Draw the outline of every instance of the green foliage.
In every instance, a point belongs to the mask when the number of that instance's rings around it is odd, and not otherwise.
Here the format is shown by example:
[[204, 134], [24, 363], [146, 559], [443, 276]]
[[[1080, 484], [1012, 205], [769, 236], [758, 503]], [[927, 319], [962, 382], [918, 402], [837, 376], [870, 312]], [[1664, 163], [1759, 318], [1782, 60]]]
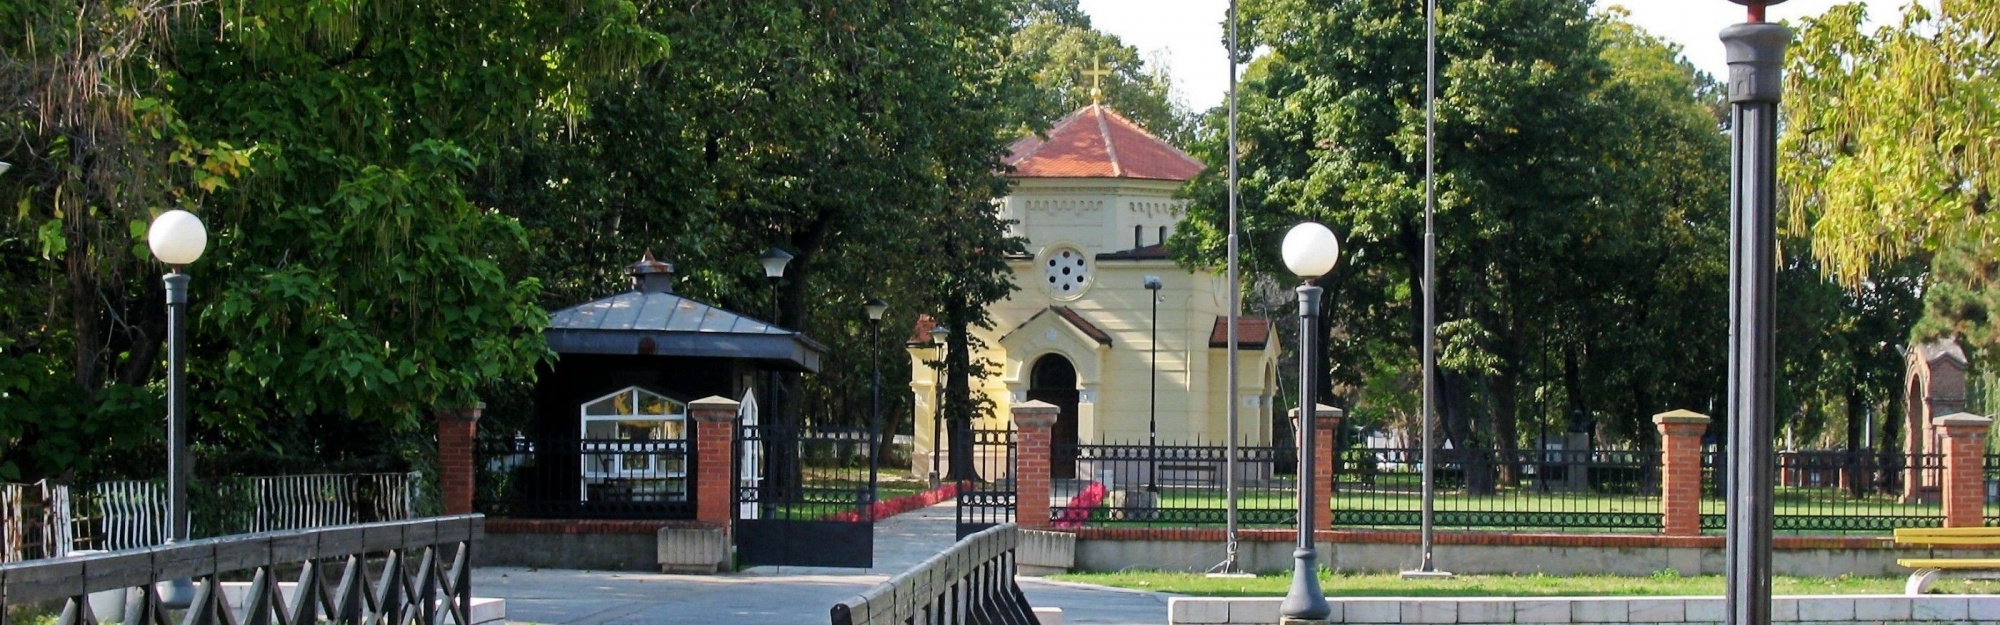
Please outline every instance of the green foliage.
[[[1652, 439], [1646, 417], [1674, 406], [1710, 406], [1719, 395], [1724, 243], [1725, 142], [1716, 131], [1714, 84], [1678, 58], [1677, 50], [1623, 22], [1619, 12], [1592, 18], [1587, 2], [1568, 0], [1460, 0], [1439, 3], [1437, 221], [1441, 357], [1440, 410], [1446, 436], [1461, 447], [1486, 441], [1509, 448], [1528, 437], [1518, 426], [1531, 418], [1556, 427], [1587, 428], [1601, 420], [1607, 431], [1643, 445]], [[1300, 220], [1320, 220], [1343, 238], [1344, 259], [1321, 283], [1327, 287], [1327, 388], [1379, 422], [1408, 424], [1420, 325], [1424, 193], [1424, 28], [1421, 2], [1275, 0], [1245, 4], [1246, 48], [1269, 47], [1248, 72], [1241, 105], [1243, 251], [1248, 272], [1272, 274], [1282, 232]], [[1225, 199], [1219, 166], [1191, 188], [1194, 222], [1173, 242], [1193, 263], [1220, 264]], [[1214, 139], [1197, 147], [1210, 162], [1221, 162], [1226, 146]]]
[[[1037, 132], [1063, 116], [1093, 102], [1092, 85], [1100, 88], [1099, 101], [1177, 146], [1192, 139], [1193, 115], [1174, 99], [1167, 67], [1147, 68], [1137, 49], [1122, 42], [1117, 36], [1093, 29], [1072, 0], [1017, 0], [1016, 28], [1004, 43], [1002, 73], [1020, 77], [1010, 89], [1015, 105], [1025, 111], [1025, 118], [1015, 134]], [[1107, 73], [1094, 81], [1089, 72], [1101, 70]]]
[[0, 447], [33, 451], [0, 456], [27, 475], [150, 473], [159, 463], [158, 393], [165, 324], [156, 267], [143, 246], [144, 226], [159, 209], [195, 210], [210, 230], [209, 252], [192, 267], [190, 362], [197, 466], [217, 472], [283, 471], [298, 468], [406, 468], [433, 411], [469, 404], [486, 384], [526, 379], [546, 355], [539, 336], [538, 284], [502, 265], [528, 249], [521, 227], [469, 191], [480, 175], [514, 149], [506, 137], [529, 121], [573, 117], [585, 83], [662, 57], [666, 40], [636, 23], [637, 5], [618, 0], [561, 3], [461, 1], [350, 2], [255, 2], [179, 5], [114, 2], [0, 11], [0, 26], [29, 38], [0, 45], [0, 84], [30, 91], [0, 110], [0, 127], [13, 141], [0, 157], [17, 165], [0, 183], [0, 201], [23, 208], [0, 232], [0, 283], [29, 301], [0, 304], [0, 345], [23, 356], [0, 395]]

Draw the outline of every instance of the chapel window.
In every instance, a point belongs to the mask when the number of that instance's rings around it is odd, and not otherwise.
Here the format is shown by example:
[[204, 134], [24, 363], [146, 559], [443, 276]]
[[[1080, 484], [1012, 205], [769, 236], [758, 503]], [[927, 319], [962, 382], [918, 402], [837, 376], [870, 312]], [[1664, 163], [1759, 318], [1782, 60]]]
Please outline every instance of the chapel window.
[[1072, 298], [1081, 295], [1089, 283], [1089, 268], [1086, 257], [1081, 251], [1071, 247], [1060, 247], [1050, 251], [1042, 261], [1049, 292], [1059, 298]]

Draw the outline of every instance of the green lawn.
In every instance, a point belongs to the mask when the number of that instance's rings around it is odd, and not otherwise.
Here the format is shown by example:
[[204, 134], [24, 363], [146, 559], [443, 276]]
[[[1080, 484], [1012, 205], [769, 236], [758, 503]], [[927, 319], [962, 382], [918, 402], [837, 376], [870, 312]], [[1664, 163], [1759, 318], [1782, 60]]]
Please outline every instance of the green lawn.
[[[1571, 596], [1720, 596], [1725, 592], [1723, 576], [1684, 577], [1667, 572], [1646, 577], [1514, 575], [1462, 575], [1440, 580], [1406, 580], [1392, 574], [1347, 575], [1322, 572], [1321, 583], [1328, 597], [1390, 596], [1473, 597], [1521, 596], [1526, 597]], [[1051, 576], [1057, 580], [1196, 596], [1284, 596], [1290, 584], [1290, 574], [1268, 575], [1244, 579], [1209, 578], [1201, 574], [1174, 572], [1129, 571], [1113, 573], [1076, 573]], [[1905, 578], [1804, 578], [1780, 576], [1774, 579], [1774, 593], [1780, 595], [1839, 594], [1901, 594]], [[1932, 591], [1955, 594], [2000, 594], [2000, 581], [1947, 579], [1934, 583]]]

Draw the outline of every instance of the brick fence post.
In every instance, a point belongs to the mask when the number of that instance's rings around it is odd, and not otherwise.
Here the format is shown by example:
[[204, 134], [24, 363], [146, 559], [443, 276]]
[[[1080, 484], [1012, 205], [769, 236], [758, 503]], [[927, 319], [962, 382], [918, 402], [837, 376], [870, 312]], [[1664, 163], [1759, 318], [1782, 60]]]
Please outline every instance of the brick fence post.
[[438, 415], [437, 449], [438, 457], [438, 477], [442, 512], [447, 515], [466, 514], [473, 511], [474, 479], [475, 475], [473, 455], [478, 421], [482, 414], [484, 404], [480, 403], [470, 407], [444, 411]]
[[1700, 446], [1703, 435], [1711, 421], [1710, 417], [1686, 410], [1677, 410], [1654, 415], [1653, 419], [1661, 435], [1662, 463], [1661, 496], [1664, 534], [1668, 536], [1696, 536], [1700, 534], [1700, 514], [1699, 505], [1702, 482]]
[[[1331, 530], [1331, 507], [1336, 468], [1334, 442], [1335, 436], [1344, 417], [1344, 410], [1320, 403], [1315, 409], [1318, 425], [1313, 430], [1315, 438], [1315, 457], [1313, 461], [1317, 468], [1312, 486], [1315, 500], [1320, 508], [1314, 518], [1315, 531]], [[1295, 407], [1287, 412], [1296, 432], [1300, 432], [1299, 410]]]
[[1050, 525], [1052, 427], [1057, 419], [1059, 411], [1057, 406], [1037, 400], [1014, 405], [1011, 414], [1017, 430], [1015, 479], [1017, 508], [1016, 521], [1019, 527], [1030, 529], [1047, 529]]
[[724, 397], [712, 396], [689, 403], [690, 416], [694, 422], [696, 463], [694, 481], [695, 487], [696, 521], [727, 529], [733, 516], [731, 507], [735, 504], [736, 473], [735, 460], [735, 430], [740, 403]]
[[1945, 527], [1978, 527], [1983, 525], [1983, 507], [1985, 494], [1983, 462], [1987, 435], [1992, 419], [1962, 412], [1934, 418], [1933, 423], [1939, 432], [1944, 455], [1944, 475], [1941, 494]]

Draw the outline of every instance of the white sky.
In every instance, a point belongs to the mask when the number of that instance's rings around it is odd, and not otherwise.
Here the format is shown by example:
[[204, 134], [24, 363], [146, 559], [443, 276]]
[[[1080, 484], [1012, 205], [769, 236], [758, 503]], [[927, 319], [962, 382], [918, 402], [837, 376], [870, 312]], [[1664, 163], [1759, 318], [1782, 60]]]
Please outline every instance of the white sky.
[[[1128, 45], [1135, 46], [1150, 64], [1163, 57], [1169, 67], [1181, 99], [1198, 111], [1223, 103], [1228, 86], [1229, 69], [1222, 42], [1228, 0], [1080, 0], [1081, 8], [1090, 16], [1094, 27], [1118, 36]], [[1718, 77], [1727, 73], [1718, 34], [1724, 27], [1744, 20], [1745, 8], [1725, 0], [1597, 0], [1597, 5], [1624, 5], [1637, 25], [1682, 46], [1686, 55], [1699, 67]], [[1818, 15], [1840, 0], [1792, 0], [1769, 8], [1768, 18], [1774, 21]], [[1907, 0], [1858, 0], [1868, 5], [1870, 20], [1876, 22], [1897, 17]]]

